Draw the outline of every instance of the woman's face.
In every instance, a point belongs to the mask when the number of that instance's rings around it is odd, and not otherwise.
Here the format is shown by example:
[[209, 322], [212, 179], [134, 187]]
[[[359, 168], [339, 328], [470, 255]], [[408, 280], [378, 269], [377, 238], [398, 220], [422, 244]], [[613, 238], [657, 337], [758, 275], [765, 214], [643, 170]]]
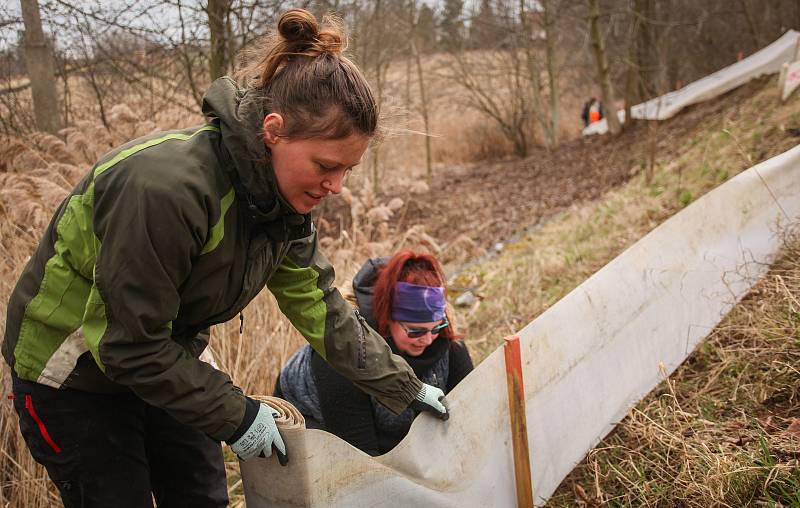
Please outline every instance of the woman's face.
[[409, 338], [407, 330], [431, 329], [443, 323], [443, 319], [438, 321], [417, 323], [391, 321], [389, 325], [391, 336], [398, 350], [404, 353], [414, 357], [421, 355], [425, 350], [439, 335], [439, 330], [434, 333], [429, 332], [418, 338]]
[[312, 138], [308, 139], [289, 139], [276, 135], [283, 126], [282, 116], [272, 113], [264, 119], [265, 142], [271, 153], [271, 160], [279, 191], [284, 199], [299, 213], [304, 214], [311, 212], [327, 195], [340, 193], [346, 174], [359, 163], [370, 142], [370, 138], [360, 134], [353, 134], [345, 138], [337, 139]]

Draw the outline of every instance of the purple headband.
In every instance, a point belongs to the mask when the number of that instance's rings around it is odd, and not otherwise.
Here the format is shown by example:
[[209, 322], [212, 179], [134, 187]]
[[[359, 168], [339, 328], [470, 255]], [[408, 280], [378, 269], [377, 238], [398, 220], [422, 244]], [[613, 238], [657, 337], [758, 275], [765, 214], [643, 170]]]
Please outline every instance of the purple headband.
[[403, 282], [397, 282], [394, 287], [391, 314], [392, 320], [415, 323], [433, 322], [444, 319], [446, 306], [444, 288], [419, 285]]

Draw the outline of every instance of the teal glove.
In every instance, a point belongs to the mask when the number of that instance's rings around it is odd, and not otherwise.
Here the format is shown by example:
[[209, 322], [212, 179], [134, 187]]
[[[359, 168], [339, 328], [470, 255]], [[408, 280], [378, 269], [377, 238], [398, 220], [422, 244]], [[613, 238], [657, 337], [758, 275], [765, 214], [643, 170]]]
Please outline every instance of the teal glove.
[[411, 405], [412, 408], [421, 411], [430, 411], [437, 417], [443, 420], [449, 419], [449, 414], [445, 395], [441, 389], [427, 384], [423, 384], [422, 388]]
[[257, 414], [252, 424], [238, 440], [231, 444], [231, 448], [241, 460], [247, 460], [256, 456], [269, 457], [272, 453], [272, 446], [276, 448], [281, 465], [285, 465], [289, 462], [285, 444], [278, 430], [274, 417], [281, 415], [278, 411], [266, 404], [261, 403]]

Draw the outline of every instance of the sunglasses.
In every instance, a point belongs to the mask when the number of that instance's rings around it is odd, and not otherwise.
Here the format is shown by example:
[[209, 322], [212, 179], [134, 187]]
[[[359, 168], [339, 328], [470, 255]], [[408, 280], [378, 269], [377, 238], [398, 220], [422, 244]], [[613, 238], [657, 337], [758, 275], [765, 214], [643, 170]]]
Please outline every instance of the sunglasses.
[[432, 328], [409, 328], [405, 326], [402, 322], [397, 322], [403, 329], [409, 339], [417, 339], [423, 337], [429, 333], [432, 335], [437, 335], [440, 331], [449, 326], [449, 322], [445, 316], [443, 323]]

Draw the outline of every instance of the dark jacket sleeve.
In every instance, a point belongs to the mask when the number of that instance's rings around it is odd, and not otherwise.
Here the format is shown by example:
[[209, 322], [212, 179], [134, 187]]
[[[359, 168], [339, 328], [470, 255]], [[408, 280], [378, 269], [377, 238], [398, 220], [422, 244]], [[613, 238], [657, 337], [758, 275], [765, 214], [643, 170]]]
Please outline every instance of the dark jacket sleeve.
[[319, 395], [321, 412], [324, 420], [326, 430], [345, 440], [353, 446], [371, 455], [375, 456], [379, 454], [378, 438], [376, 432], [372, 402], [369, 396], [357, 388], [348, 380], [338, 373], [317, 354], [313, 354], [311, 362], [311, 370]]
[[170, 174], [161, 176], [151, 156], [129, 168], [127, 159], [95, 178], [93, 226], [96, 237], [96, 260], [93, 285], [86, 308], [83, 328], [91, 351], [100, 367], [111, 380], [126, 386], [147, 403], [165, 410], [180, 422], [194, 427], [219, 440], [227, 439], [241, 424], [245, 411], [245, 398], [227, 375], [195, 357], [171, 337], [171, 326], [178, 313], [181, 301], [180, 288], [192, 269], [192, 259], [199, 254], [209, 232], [209, 219], [202, 194], [184, 181], [170, 181]]
[[448, 393], [462, 380], [471, 372], [474, 368], [467, 346], [463, 341], [455, 341], [450, 345], [449, 372], [446, 392]]
[[394, 355], [385, 340], [366, 323], [333, 285], [335, 276], [333, 268], [320, 250], [315, 233], [307, 238], [295, 241], [286, 257], [268, 283], [268, 287], [275, 296], [281, 310], [304, 336], [318, 354], [324, 359], [340, 374], [354, 383], [356, 387], [373, 396], [395, 414], [399, 414], [407, 408], [421, 388], [422, 384], [407, 363], [400, 356]]

